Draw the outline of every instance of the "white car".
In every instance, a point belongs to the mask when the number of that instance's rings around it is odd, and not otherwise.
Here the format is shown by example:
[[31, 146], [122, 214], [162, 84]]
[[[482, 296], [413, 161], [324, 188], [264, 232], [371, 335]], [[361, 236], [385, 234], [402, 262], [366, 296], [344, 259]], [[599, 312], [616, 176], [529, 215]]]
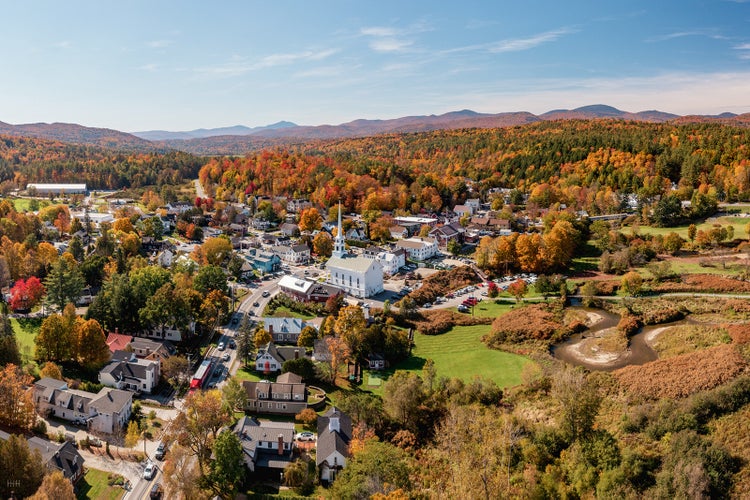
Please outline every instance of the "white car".
[[145, 470], [144, 468], [143, 478], [149, 480], [153, 479], [156, 469], [155, 465], [151, 462], [149, 461], [146, 465]]
[[225, 344], [224, 342], [220, 342], [217, 347], [218, 350], [221, 351], [225, 350]]

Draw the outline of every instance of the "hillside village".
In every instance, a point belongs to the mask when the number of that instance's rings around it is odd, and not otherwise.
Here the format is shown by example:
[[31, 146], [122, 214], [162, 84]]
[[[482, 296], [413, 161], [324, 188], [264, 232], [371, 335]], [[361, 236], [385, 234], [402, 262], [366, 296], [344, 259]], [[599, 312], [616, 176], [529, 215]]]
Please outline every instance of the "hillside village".
[[[491, 490], [501, 496], [587, 494], [596, 489], [633, 497], [680, 490], [667, 467], [682, 453], [707, 477], [707, 490], [721, 495], [745, 490], [743, 450], [719, 439], [734, 432], [733, 422], [707, 434], [704, 426], [718, 418], [737, 419], [745, 410], [749, 206], [711, 187], [688, 188], [684, 180], [658, 182], [659, 194], [640, 189], [599, 190], [576, 198], [563, 186], [540, 183], [529, 189], [494, 186], [466, 177], [461, 192], [432, 201], [421, 191], [408, 209], [389, 206], [387, 185], [374, 205], [343, 190], [323, 204], [319, 195], [270, 195], [248, 183], [228, 187], [212, 180], [217, 160], [209, 158], [196, 179], [173, 186], [107, 191], [76, 184], [34, 182], [6, 190], [0, 205], [0, 276], [5, 302], [1, 356], [9, 411], [0, 415], [3, 446], [23, 447], [27, 462], [56, 470], [80, 492], [98, 469], [127, 495], [160, 494], [180, 496], [268, 492], [349, 498], [372, 494], [419, 495], [423, 484], [437, 485], [452, 493], [477, 487], [457, 473], [480, 460], [492, 467]], [[695, 427], [664, 416], [667, 406], [676, 415], [695, 415]], [[234, 457], [243, 459], [230, 475], [216, 476]], [[700, 457], [705, 450], [727, 462], [720, 468]], [[13, 478], [5, 494], [30, 494]], [[699, 397], [719, 403], [699, 416]], [[372, 466], [373, 457], [387, 457], [389, 467]], [[643, 476], [633, 476], [632, 461], [642, 464]], [[674, 444], [663, 441], [669, 432], [678, 436]], [[577, 466], [599, 471], [589, 477]], [[480, 441], [488, 448], [470, 451]]]

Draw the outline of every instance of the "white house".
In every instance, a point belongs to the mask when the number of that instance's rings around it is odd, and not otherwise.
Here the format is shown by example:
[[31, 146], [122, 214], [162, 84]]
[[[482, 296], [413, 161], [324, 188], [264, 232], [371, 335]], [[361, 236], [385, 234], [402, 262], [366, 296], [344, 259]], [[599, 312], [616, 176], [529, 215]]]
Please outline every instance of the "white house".
[[306, 357], [306, 349], [295, 346], [276, 346], [272, 341], [258, 350], [256, 357], [256, 371], [267, 373], [277, 372], [281, 371], [284, 362], [291, 359], [296, 359], [302, 357]]
[[438, 254], [438, 242], [433, 238], [414, 237], [396, 242], [396, 246], [406, 251], [411, 259], [417, 261], [424, 261]]
[[329, 275], [329, 283], [342, 289], [354, 297], [365, 298], [375, 295], [383, 291], [383, 268], [381, 263], [377, 260], [370, 259], [363, 256], [352, 256], [346, 252], [341, 220], [341, 207], [339, 206], [338, 228], [337, 235], [334, 241], [334, 250], [326, 265]]
[[100, 370], [98, 378], [100, 383], [106, 386], [126, 390], [130, 390], [139, 393], [151, 393], [158, 383], [160, 371], [160, 362], [158, 359], [150, 360], [137, 358], [134, 352], [123, 351], [116, 351], [113, 355], [112, 361]]
[[40, 414], [53, 416], [70, 421], [86, 421], [89, 430], [110, 434], [126, 425], [130, 416], [133, 396], [131, 392], [104, 387], [96, 394], [84, 391], [69, 389], [65, 381], [48, 378], [42, 378], [34, 384], [34, 403], [37, 410]]
[[279, 256], [282, 261], [288, 264], [302, 264], [307, 263], [310, 259], [310, 250], [308, 246], [304, 244], [299, 244], [297, 245], [279, 245], [272, 247], [273, 252]]
[[335, 480], [337, 474], [346, 466], [349, 455], [349, 446], [352, 436], [352, 422], [350, 417], [333, 406], [328, 412], [318, 418], [318, 435], [316, 455], [316, 464], [320, 470], [321, 480], [331, 482]]
[[376, 258], [382, 265], [384, 273], [390, 275], [396, 274], [400, 268], [406, 265], [406, 252], [402, 249], [398, 249], [392, 252], [381, 252], [377, 254]]

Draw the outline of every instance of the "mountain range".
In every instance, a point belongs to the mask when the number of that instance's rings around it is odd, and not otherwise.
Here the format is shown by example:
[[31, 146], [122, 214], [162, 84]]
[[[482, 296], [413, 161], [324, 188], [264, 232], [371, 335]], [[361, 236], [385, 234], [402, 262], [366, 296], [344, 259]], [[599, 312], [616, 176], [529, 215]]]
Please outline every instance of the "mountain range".
[[314, 140], [361, 137], [387, 133], [402, 133], [449, 129], [476, 128], [496, 128], [522, 125], [539, 121], [581, 119], [617, 119], [661, 123], [717, 122], [746, 127], [750, 126], [750, 114], [725, 113], [718, 115], [696, 115], [684, 116], [653, 110], [632, 113], [609, 106], [598, 104], [571, 109], [559, 109], [536, 115], [528, 112], [480, 113], [469, 110], [456, 111], [438, 115], [409, 116], [394, 119], [378, 120], [361, 119], [337, 125], [301, 126], [284, 120], [270, 125], [252, 128], [241, 125], [211, 129], [200, 129], [178, 132], [158, 130], [128, 133], [110, 129], [87, 127], [75, 124], [55, 123], [50, 124], [42, 123], [15, 125], [0, 122], [0, 134], [37, 137], [71, 143], [91, 145], [113, 149], [142, 151], [174, 149], [197, 154], [241, 154], [247, 151], [277, 145], [285, 145]]

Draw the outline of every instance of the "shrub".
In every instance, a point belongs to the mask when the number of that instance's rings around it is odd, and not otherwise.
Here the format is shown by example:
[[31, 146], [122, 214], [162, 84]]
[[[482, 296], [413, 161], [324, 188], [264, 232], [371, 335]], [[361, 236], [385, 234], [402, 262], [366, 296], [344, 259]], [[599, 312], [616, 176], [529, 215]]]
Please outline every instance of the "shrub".
[[611, 296], [616, 294], [619, 287], [619, 282], [615, 281], [595, 281], [595, 295], [606, 296]]
[[558, 341], [572, 333], [562, 322], [562, 307], [554, 304], [530, 304], [507, 313], [495, 319], [490, 333], [483, 338], [484, 342], [491, 347], [497, 347], [502, 344], [520, 342], [528, 340]]
[[721, 345], [704, 350], [660, 360], [640, 366], [629, 366], [613, 372], [620, 384], [630, 392], [655, 398], [675, 398], [684, 397], [699, 391], [713, 388], [725, 383], [742, 372], [746, 364], [743, 358], [732, 345]]
[[463, 266], [448, 270], [440, 271], [424, 279], [421, 287], [408, 295], [418, 304], [423, 304], [427, 302], [433, 302], [438, 296], [442, 296], [456, 289], [480, 282], [474, 271], [469, 266]]
[[750, 324], [744, 323], [742, 324], [732, 324], [724, 326], [732, 340], [733, 343], [738, 344], [745, 344], [750, 343]]
[[467, 326], [479, 324], [490, 324], [492, 318], [478, 317], [473, 317], [469, 315], [459, 314], [449, 310], [442, 309], [425, 312], [423, 311], [421, 315], [415, 322], [415, 326], [418, 331], [425, 335], [438, 335], [446, 332], [455, 326]]
[[642, 323], [640, 319], [636, 316], [630, 315], [624, 315], [620, 320], [617, 325], [617, 329], [628, 337], [630, 337], [636, 333], [642, 327]]

